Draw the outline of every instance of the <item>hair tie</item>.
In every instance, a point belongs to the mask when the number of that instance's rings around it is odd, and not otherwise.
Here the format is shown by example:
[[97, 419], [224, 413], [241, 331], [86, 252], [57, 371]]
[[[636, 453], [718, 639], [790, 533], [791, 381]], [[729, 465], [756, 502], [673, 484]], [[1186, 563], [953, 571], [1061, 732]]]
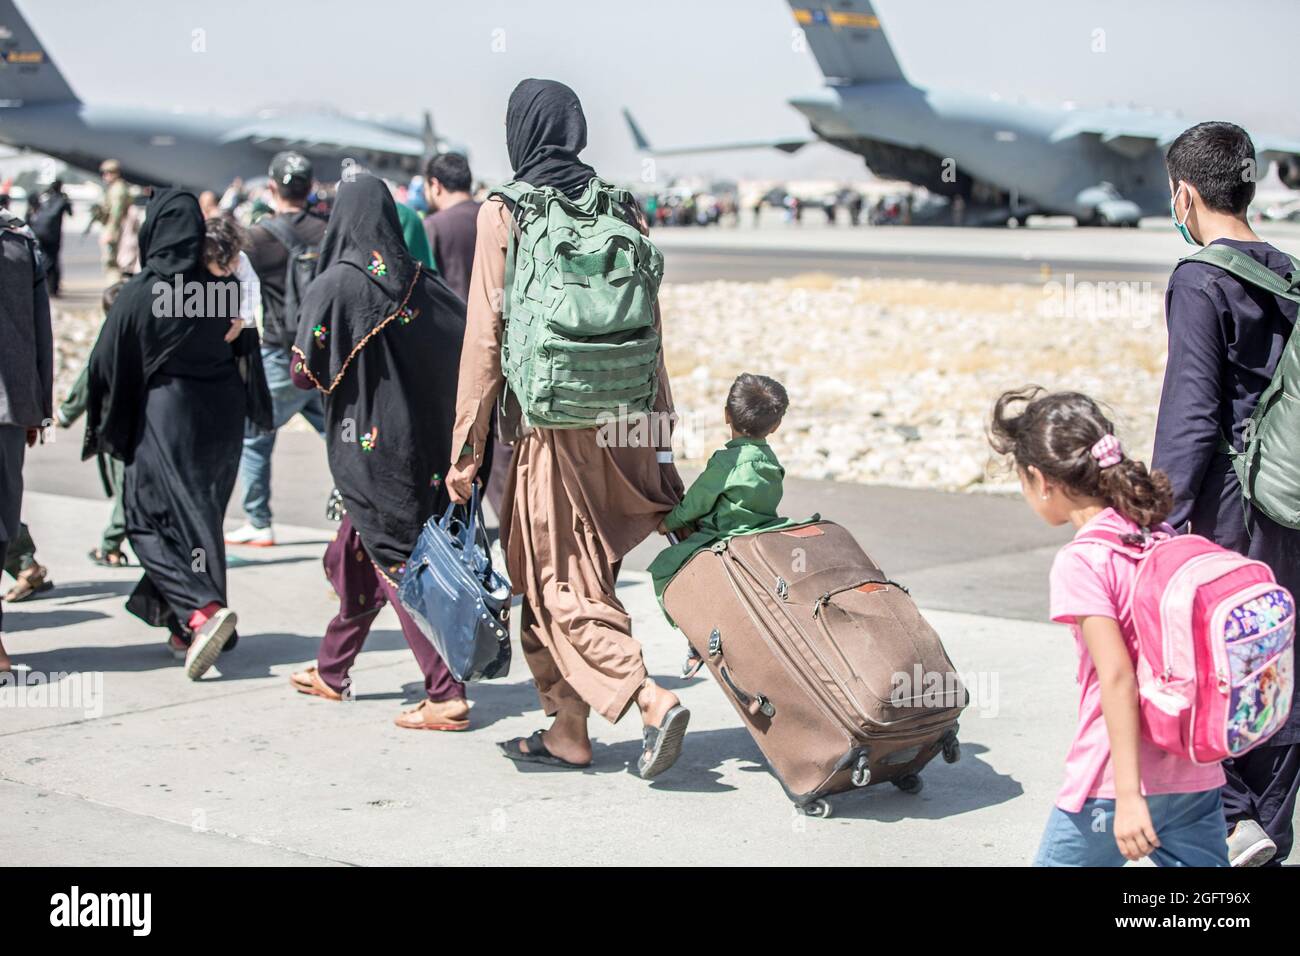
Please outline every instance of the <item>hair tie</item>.
[[1120, 442], [1114, 434], [1107, 434], [1093, 444], [1090, 451], [1091, 455], [1097, 462], [1100, 468], [1104, 469], [1119, 463], [1125, 456]]

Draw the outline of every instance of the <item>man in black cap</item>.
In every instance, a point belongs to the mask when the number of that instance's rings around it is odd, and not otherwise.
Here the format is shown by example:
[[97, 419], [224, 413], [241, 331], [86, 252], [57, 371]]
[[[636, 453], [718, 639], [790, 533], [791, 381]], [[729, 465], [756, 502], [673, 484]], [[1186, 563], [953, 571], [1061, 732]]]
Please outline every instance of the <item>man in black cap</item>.
[[[296, 336], [296, 309], [292, 294], [286, 302], [291, 257], [311, 256], [318, 248], [328, 221], [306, 209], [312, 186], [312, 163], [298, 152], [286, 151], [274, 155], [269, 172], [273, 213], [251, 228], [246, 251], [261, 284], [262, 312], [262, 357], [273, 405], [274, 423], [276, 430], [299, 412], [323, 437], [325, 416], [319, 391], [298, 389], [290, 378], [291, 348]], [[275, 543], [270, 505], [271, 459], [276, 437], [274, 433], [245, 438], [241, 460], [246, 525], [226, 536], [227, 543], [267, 547]]]

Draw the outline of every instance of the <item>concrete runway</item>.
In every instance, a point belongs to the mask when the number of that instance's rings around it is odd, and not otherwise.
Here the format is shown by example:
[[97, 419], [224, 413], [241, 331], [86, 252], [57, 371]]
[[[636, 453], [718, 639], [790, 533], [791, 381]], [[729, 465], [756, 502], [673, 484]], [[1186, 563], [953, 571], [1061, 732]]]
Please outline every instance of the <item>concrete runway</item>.
[[[627, 570], [618, 585], [653, 673], [678, 692], [693, 714], [682, 760], [651, 785], [630, 772], [640, 745], [638, 721], [594, 722], [595, 764], [581, 773], [522, 767], [502, 758], [493, 743], [545, 726], [519, 649], [509, 677], [470, 687], [474, 727], [465, 734], [416, 733], [392, 727], [392, 716], [423, 693], [418, 671], [387, 609], [353, 671], [356, 699], [339, 704], [296, 695], [286, 681], [291, 670], [313, 659], [321, 630], [337, 607], [318, 564], [328, 533], [283, 524], [281, 547], [232, 551], [229, 599], [240, 615], [241, 645], [200, 683], [188, 682], [156, 633], [122, 608], [138, 572], [97, 568], [83, 556], [88, 538], [107, 516], [108, 502], [32, 491], [24, 509], [57, 586], [45, 596], [5, 609], [6, 645], [17, 666], [50, 677], [61, 694], [81, 690], [87, 697], [44, 700], [32, 689], [0, 688], [0, 835], [7, 865], [386, 865], [439, 864], [1020, 865], [1030, 860], [1057, 786], [1074, 715], [1073, 654], [1067, 633], [1053, 625], [927, 609], [976, 700], [962, 717], [963, 760], [926, 768], [924, 793], [909, 796], [888, 784], [836, 798], [830, 820], [796, 814], [717, 686], [707, 678], [679, 678], [685, 643], [662, 619], [645, 572]], [[923, 604], [936, 592], [909, 574]]]
[[[1190, 251], [1177, 236], [1155, 224], [1136, 230], [1044, 226], [1016, 229], [959, 229], [935, 227], [830, 227], [812, 220], [798, 228], [768, 219], [762, 226], [658, 228], [652, 237], [665, 253], [665, 282], [694, 282], [716, 280], [757, 281], [820, 272], [840, 277], [856, 276], [987, 283], [1040, 283], [1069, 274], [1077, 281], [1148, 282], [1162, 289], [1176, 259]], [[74, 291], [70, 304], [93, 303], [85, 294], [100, 280], [96, 237], [67, 232], [64, 244], [64, 263], [69, 289]], [[1269, 224], [1262, 232], [1282, 245], [1300, 246], [1300, 228], [1290, 224]]]
[[[818, 513], [847, 527], [886, 570], [931, 607], [1039, 621], [1046, 619], [1046, 576], [1053, 553], [1068, 536], [1044, 525], [1016, 498], [986, 494], [964, 495], [943, 492], [835, 482], [788, 479], [782, 511], [800, 517]], [[333, 525], [324, 518], [324, 505], [331, 486], [322, 440], [303, 423], [302, 428], [289, 427], [278, 432], [272, 475], [272, 505], [277, 523], [332, 532]], [[81, 463], [82, 422], [69, 431], [57, 430], [54, 442], [29, 451], [24, 474], [29, 490], [100, 503], [104, 498], [94, 462]], [[645, 570], [660, 543], [652, 538], [632, 552], [625, 563], [630, 570]], [[231, 522], [242, 521], [241, 489], [238, 485], [227, 515]], [[81, 555], [98, 542], [97, 527], [84, 528]], [[39, 546], [43, 531], [33, 523], [32, 532]], [[689, 483], [695, 473], [684, 469], [683, 478]]]

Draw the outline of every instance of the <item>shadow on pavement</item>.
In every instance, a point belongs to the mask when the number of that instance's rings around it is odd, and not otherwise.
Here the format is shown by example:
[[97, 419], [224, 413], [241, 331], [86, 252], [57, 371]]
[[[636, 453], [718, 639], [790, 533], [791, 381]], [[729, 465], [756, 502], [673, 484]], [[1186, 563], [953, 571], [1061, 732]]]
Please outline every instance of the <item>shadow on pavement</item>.
[[114, 597], [124, 597], [130, 594], [137, 584], [140, 572], [138, 567], [123, 568], [134, 573], [124, 574], [120, 580], [76, 581], [69, 583], [56, 583], [52, 590], [29, 599], [31, 601], [41, 600], [61, 606]]
[[89, 621], [107, 618], [108, 614], [99, 611], [43, 609], [36, 613], [12, 610], [6, 607], [4, 614], [4, 634], [9, 635], [27, 631], [31, 631], [83, 624]]
[[246, 567], [252, 567], [309, 562], [320, 563], [321, 555], [288, 556], [273, 558], [258, 559], [227, 553], [227, 568], [231, 570]]
[[940, 756], [920, 772], [925, 787], [920, 794], [909, 794], [888, 783], [870, 787], [864, 791], [843, 793], [830, 797], [832, 817], [866, 819], [882, 822], [899, 822], [911, 819], [941, 819], [1003, 803], [1021, 796], [1024, 791], [1022, 784], [1009, 775], [998, 773], [978, 756], [988, 752], [988, 747], [963, 739], [961, 743], [962, 760], [952, 765], [945, 764]]

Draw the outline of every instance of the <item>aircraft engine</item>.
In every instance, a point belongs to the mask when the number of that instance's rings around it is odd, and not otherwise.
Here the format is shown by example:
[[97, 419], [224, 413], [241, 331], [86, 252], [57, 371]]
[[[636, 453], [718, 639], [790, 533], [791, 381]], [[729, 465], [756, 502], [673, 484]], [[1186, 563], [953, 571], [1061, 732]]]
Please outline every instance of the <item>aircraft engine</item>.
[[1300, 155], [1291, 155], [1278, 160], [1277, 164], [1279, 177], [1286, 186], [1293, 189], [1300, 189]]

